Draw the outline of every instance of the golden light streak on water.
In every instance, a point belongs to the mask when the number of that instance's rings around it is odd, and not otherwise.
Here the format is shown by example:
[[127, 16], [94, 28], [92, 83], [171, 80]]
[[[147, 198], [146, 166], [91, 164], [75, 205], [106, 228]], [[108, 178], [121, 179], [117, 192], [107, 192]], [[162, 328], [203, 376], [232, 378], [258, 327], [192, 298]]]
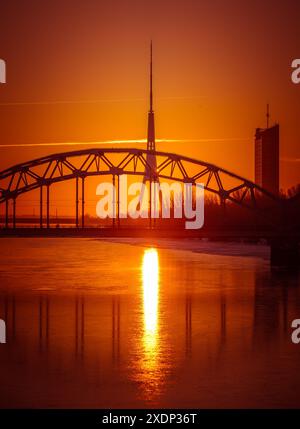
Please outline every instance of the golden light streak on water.
[[145, 333], [153, 338], [155, 336], [157, 329], [158, 303], [159, 281], [159, 270], [158, 255], [158, 251], [152, 248], [146, 250], [144, 254], [143, 261], [143, 293], [144, 315], [144, 323]]
[[151, 368], [155, 367], [155, 357], [157, 354], [158, 319], [159, 291], [159, 261], [157, 249], [151, 248], [144, 251], [142, 267], [143, 285], [143, 299], [144, 321], [144, 328], [143, 339], [145, 354], [147, 357], [147, 365]]

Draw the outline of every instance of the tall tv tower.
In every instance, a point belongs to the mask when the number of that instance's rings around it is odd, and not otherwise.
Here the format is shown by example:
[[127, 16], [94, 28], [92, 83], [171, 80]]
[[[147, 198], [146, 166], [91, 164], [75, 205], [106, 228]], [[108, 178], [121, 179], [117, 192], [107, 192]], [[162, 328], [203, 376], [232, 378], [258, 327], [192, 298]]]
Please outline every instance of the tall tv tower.
[[147, 151], [149, 151], [146, 156], [147, 165], [145, 169], [145, 173], [143, 182], [150, 181], [157, 181], [156, 177], [151, 174], [151, 171], [156, 171], [157, 164], [155, 154], [148, 153], [156, 150], [155, 141], [155, 124], [154, 120], [153, 101], [153, 80], [152, 57], [152, 42], [151, 40], [150, 51], [150, 108], [148, 114], [148, 121], [147, 144]]

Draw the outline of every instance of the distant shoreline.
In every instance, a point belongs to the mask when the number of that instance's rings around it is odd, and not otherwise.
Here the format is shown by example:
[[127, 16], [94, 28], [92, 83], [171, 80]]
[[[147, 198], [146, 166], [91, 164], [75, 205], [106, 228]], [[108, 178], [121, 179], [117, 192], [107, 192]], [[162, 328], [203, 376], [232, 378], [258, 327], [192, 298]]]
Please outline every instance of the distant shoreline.
[[270, 258], [270, 248], [267, 243], [267, 241], [257, 237], [250, 236], [243, 239], [239, 236], [232, 233], [216, 231], [212, 232], [197, 231], [177, 230], [161, 229], [157, 230], [153, 229], [108, 229], [88, 228], [84, 229], [64, 228], [38, 229], [40, 228], [22, 228], [13, 230], [13, 229], [0, 230], [0, 244], [3, 238], [72, 238], [90, 239], [98, 241], [106, 241], [114, 243], [135, 245], [145, 247], [153, 246], [163, 249], [170, 249], [176, 251], [187, 251], [197, 253], [213, 255], [253, 257], [259, 258], [267, 260]]
[[217, 227], [213, 228], [191, 229], [159, 228], [119, 228], [114, 228], [25, 228], [4, 228], [0, 229], [0, 238], [9, 237], [57, 237], [92, 238], [155, 238], [178, 239], [208, 239], [214, 241], [233, 241], [255, 243], [259, 242], [263, 239], [264, 241], [276, 237], [277, 231], [263, 230], [252, 228], [242, 229], [234, 228], [225, 228]]
[[185, 239], [187, 240], [178, 239], [150, 238], [152, 239], [140, 238], [103, 238], [104, 241], [114, 242], [121, 244], [127, 244], [145, 247], [154, 246], [161, 249], [168, 249], [176, 251], [187, 251], [204, 254], [213, 255], [247, 257], [252, 257], [269, 260], [270, 256], [270, 249], [268, 245], [264, 244], [255, 244], [239, 242], [213, 241], [208, 241], [200, 239]]

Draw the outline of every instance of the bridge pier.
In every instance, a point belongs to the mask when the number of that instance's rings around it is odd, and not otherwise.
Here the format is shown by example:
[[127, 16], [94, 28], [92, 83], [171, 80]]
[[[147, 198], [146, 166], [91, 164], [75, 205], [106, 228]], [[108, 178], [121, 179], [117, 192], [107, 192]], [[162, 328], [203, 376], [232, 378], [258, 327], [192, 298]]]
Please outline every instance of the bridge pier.
[[41, 185], [40, 188], [40, 227], [42, 230], [43, 226], [43, 185]]
[[13, 229], [16, 229], [16, 198], [14, 198], [13, 201]]
[[271, 240], [271, 254], [270, 258], [271, 266], [274, 267], [299, 268], [300, 262], [300, 257], [299, 244], [298, 240], [293, 238], [287, 237], [274, 238], [276, 239]]
[[117, 223], [118, 229], [120, 226], [120, 176], [121, 175], [117, 174]]
[[115, 189], [115, 174], [112, 175], [113, 192], [113, 211], [112, 215], [113, 223], [113, 229], [115, 228], [115, 224], [116, 210], [116, 206]]
[[84, 182], [85, 178], [86, 177], [82, 176], [82, 228], [84, 228], [84, 223], [85, 207], [85, 191]]
[[114, 169], [114, 171], [112, 174], [112, 183], [114, 191], [113, 194], [113, 205], [112, 222], [112, 226], [114, 230], [117, 225], [117, 228], [121, 227], [120, 226], [120, 177], [118, 169]]
[[76, 208], [76, 228], [79, 228], [79, 188], [79, 179], [77, 175], [76, 178], [76, 196], [75, 200]]
[[47, 209], [46, 214], [47, 218], [46, 221], [48, 230], [50, 227], [50, 186], [51, 185], [47, 184], [47, 202], [46, 200], [47, 205]]
[[6, 209], [5, 210], [5, 227], [8, 228], [9, 228], [9, 201], [10, 200], [6, 199], [5, 204]]
[[149, 228], [152, 229], [152, 178], [150, 175], [149, 188], [150, 188], [149, 191]]
[[76, 188], [75, 191], [75, 220], [76, 228], [79, 228], [79, 179], [81, 176], [81, 228], [84, 228], [84, 224], [85, 206], [85, 178], [86, 177], [78, 175], [80, 176], [76, 176], [75, 181]]

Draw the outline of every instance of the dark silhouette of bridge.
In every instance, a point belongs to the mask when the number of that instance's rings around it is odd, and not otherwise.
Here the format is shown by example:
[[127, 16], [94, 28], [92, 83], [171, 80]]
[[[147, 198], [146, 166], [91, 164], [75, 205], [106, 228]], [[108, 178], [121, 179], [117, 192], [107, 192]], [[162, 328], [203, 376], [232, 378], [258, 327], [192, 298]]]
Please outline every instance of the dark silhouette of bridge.
[[[36, 189], [40, 189], [40, 227], [43, 228], [44, 188], [46, 192], [46, 227], [50, 227], [50, 189], [56, 183], [69, 180], [75, 180], [76, 185], [75, 204], [75, 222], [77, 229], [79, 225], [79, 193], [81, 193], [81, 227], [84, 228], [85, 204], [85, 178], [93, 176], [112, 176], [112, 182], [117, 188], [116, 212], [118, 221], [120, 216], [119, 205], [119, 180], [121, 175], [130, 175], [144, 177], [145, 171], [148, 171], [153, 181], [160, 179], [169, 180], [196, 185], [196, 183], [203, 183], [206, 190], [218, 196], [222, 204], [228, 201], [247, 208], [266, 213], [266, 207], [276, 207], [281, 204], [278, 198], [249, 180], [214, 165], [176, 154], [156, 151], [151, 151], [150, 155], [156, 159], [157, 163], [154, 169], [153, 163], [149, 163], [149, 151], [135, 148], [123, 149], [115, 148], [113, 149], [89, 149], [55, 154], [19, 164], [0, 172], [0, 203], [5, 203], [5, 222], [7, 229], [9, 225], [9, 203], [13, 205], [12, 223], [14, 228], [16, 227], [16, 216], [17, 198], [21, 195]], [[234, 186], [226, 187], [224, 182], [230, 179], [236, 182]], [[115, 154], [119, 155], [119, 160], [115, 161]], [[151, 218], [151, 210], [148, 218]]]

